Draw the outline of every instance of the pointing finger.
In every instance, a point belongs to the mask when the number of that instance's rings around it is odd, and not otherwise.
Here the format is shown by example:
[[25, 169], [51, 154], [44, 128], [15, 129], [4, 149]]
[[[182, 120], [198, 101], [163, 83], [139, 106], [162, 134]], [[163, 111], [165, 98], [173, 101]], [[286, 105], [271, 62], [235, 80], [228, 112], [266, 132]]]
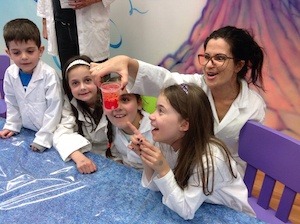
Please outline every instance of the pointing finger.
[[127, 124], [128, 126], [132, 131], [135, 135], [141, 135], [140, 131], [130, 122], [128, 120]]

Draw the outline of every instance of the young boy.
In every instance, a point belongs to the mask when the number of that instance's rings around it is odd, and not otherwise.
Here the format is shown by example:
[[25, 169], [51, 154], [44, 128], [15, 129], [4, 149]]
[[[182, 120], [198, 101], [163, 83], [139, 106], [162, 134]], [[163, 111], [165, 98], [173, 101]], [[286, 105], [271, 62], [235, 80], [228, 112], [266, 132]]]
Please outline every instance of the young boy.
[[52, 147], [53, 132], [55, 131], [56, 127], [60, 120], [62, 109], [62, 92], [61, 81], [55, 70], [40, 60], [44, 49], [41, 45], [40, 33], [38, 27], [31, 21], [27, 19], [15, 19], [10, 21], [4, 26], [3, 33], [5, 42], [7, 47], [6, 52], [14, 63], [6, 70], [4, 80], [4, 87], [5, 99], [7, 106], [7, 115], [6, 122], [3, 129], [0, 133], [0, 138], [8, 138], [17, 133], [24, 127], [36, 131], [35, 138], [30, 146], [32, 150], [41, 152], [48, 148]]

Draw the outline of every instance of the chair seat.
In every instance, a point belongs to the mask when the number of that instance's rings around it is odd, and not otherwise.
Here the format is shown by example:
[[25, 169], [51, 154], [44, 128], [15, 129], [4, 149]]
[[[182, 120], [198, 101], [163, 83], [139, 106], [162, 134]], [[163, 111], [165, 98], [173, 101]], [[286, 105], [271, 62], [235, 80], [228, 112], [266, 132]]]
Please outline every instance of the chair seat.
[[[272, 208], [267, 209], [267, 210], [263, 208], [257, 204], [257, 198], [253, 197], [249, 197], [248, 200], [248, 202], [254, 211], [255, 211], [257, 218], [271, 224], [284, 224], [286, 223], [282, 221], [275, 217], [275, 210], [271, 209]], [[292, 223], [290, 222], [286, 222], [287, 223]]]

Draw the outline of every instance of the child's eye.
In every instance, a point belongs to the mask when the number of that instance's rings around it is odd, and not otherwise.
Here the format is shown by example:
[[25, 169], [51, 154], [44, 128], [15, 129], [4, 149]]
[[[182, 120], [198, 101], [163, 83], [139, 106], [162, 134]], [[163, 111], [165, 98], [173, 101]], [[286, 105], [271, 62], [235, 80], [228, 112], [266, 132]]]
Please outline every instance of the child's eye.
[[72, 84], [70, 86], [76, 87], [75, 86], [79, 84], [77, 83], [79, 82], [75, 81], [70, 83]]
[[93, 80], [90, 78], [88, 78], [84, 81], [87, 83], [91, 83]]
[[120, 101], [126, 103], [124, 102], [129, 102], [130, 100], [130, 99], [126, 97], [122, 97], [121, 96]]
[[163, 114], [164, 112], [165, 111], [161, 108], [157, 108], [157, 110], [159, 114]]

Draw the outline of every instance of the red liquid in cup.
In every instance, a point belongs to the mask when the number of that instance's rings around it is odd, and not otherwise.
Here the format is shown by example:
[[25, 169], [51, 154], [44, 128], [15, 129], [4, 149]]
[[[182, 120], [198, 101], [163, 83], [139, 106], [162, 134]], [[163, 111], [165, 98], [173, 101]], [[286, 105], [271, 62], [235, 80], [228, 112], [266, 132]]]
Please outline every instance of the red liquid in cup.
[[105, 108], [108, 109], [116, 109], [118, 106], [119, 97], [118, 96], [116, 97], [106, 96], [106, 99], [103, 95], [103, 103]]
[[116, 109], [118, 106], [119, 97], [120, 85], [119, 83], [106, 83], [101, 86], [101, 87], [103, 102], [104, 107], [109, 110]]

